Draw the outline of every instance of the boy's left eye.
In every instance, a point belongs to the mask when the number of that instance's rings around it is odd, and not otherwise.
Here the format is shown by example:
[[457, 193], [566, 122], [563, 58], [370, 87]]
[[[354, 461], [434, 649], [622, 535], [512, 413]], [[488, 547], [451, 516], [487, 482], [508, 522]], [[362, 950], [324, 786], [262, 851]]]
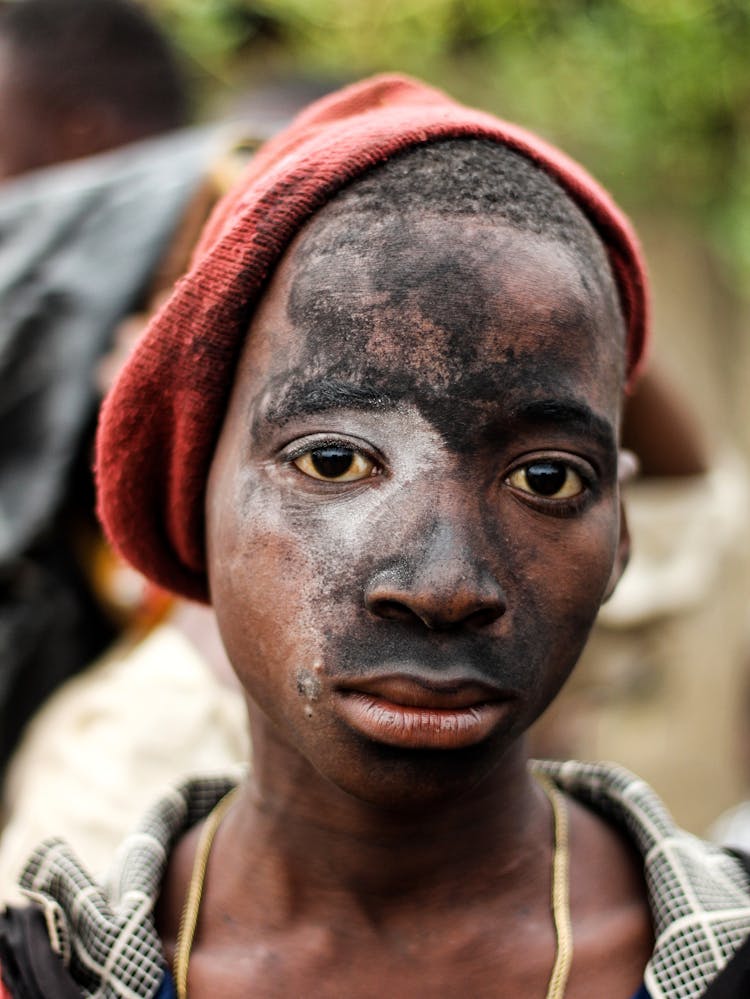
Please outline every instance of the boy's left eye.
[[558, 460], [538, 460], [513, 470], [507, 480], [511, 486], [529, 494], [555, 500], [567, 499], [575, 497], [582, 493], [585, 487], [581, 477], [568, 463]]
[[376, 467], [374, 462], [363, 454], [349, 447], [338, 445], [325, 445], [306, 452], [293, 459], [293, 463], [301, 472], [315, 479], [333, 482], [351, 482], [367, 478], [373, 474]]

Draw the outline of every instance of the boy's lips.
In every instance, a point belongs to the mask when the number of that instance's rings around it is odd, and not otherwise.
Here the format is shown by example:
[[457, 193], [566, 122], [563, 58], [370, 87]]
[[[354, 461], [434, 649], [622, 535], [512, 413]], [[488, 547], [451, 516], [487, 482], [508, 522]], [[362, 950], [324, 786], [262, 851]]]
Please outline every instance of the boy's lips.
[[487, 737], [508, 711], [511, 697], [490, 685], [472, 680], [416, 677], [402, 674], [395, 674], [339, 684], [335, 692], [336, 712], [354, 729], [377, 742], [408, 749], [457, 749], [472, 745]]

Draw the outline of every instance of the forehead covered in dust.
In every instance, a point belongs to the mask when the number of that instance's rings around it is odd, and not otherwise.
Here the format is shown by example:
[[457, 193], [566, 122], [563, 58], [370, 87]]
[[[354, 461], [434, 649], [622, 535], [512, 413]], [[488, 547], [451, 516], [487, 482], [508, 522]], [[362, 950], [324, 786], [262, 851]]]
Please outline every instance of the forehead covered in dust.
[[596, 407], [611, 412], [619, 410], [624, 364], [624, 334], [613, 286], [602, 286], [569, 248], [554, 238], [521, 230], [499, 219], [426, 214], [358, 218], [334, 201], [310, 221], [288, 250], [256, 313], [244, 363], [259, 364], [270, 374], [269, 393], [283, 393], [289, 380], [335, 379], [367, 385], [369, 389], [403, 397], [425, 411], [446, 397], [473, 407], [496, 399], [500, 388], [510, 401], [514, 395], [549, 397], [550, 390], [580, 392], [581, 375], [589, 374], [585, 391]]

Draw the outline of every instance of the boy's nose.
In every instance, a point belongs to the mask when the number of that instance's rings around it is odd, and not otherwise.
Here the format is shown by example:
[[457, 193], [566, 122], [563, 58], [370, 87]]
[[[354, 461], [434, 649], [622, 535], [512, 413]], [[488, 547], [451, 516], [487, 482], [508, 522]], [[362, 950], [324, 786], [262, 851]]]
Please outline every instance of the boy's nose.
[[459, 532], [451, 524], [437, 524], [427, 538], [422, 538], [420, 550], [412, 555], [406, 554], [376, 571], [365, 589], [366, 608], [377, 617], [420, 622], [432, 631], [462, 628], [476, 629], [488, 626], [502, 616], [507, 606], [502, 587], [485, 559], [465, 537], [465, 529]]

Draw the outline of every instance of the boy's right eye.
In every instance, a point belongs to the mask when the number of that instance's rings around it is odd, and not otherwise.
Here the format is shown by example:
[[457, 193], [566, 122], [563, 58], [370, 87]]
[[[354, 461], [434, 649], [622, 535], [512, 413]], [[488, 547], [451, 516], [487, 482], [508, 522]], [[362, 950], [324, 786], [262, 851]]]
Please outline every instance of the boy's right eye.
[[376, 470], [375, 462], [360, 452], [344, 445], [325, 445], [306, 451], [293, 459], [293, 463], [302, 473], [315, 479], [332, 482], [350, 482], [362, 480], [374, 474]]

